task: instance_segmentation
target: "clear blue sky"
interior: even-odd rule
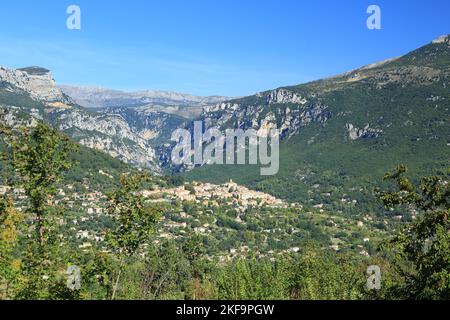
[[[38,65],[51,69],[58,83],[104,86],[123,90],[162,89],[204,95],[218,95],[241,96],[285,85],[293,85],[335,74],[367,64],[405,53],[427,43],[440,35],[450,33],[450,0],[242,0],[70,0],[1,0],[0,5],[0,65],[11,67]],[[82,28],[79,32],[66,29],[66,8],[72,4],[80,5],[82,12]],[[382,12],[382,30],[371,31],[366,28],[366,9],[371,4],[380,5]]]

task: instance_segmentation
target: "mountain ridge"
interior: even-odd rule
[[[281,128],[282,144],[280,174],[263,180],[251,167],[229,166],[205,166],[183,174],[189,178],[209,182],[226,182],[230,178],[243,184],[294,202],[333,203],[334,208],[343,209],[336,203],[356,189],[366,189],[370,187],[365,181],[379,181],[384,172],[397,163],[405,161],[420,173],[425,173],[427,165],[438,171],[446,162],[450,144],[449,122],[450,39],[448,35],[434,40],[427,45],[399,57],[367,65],[339,75],[298,85],[281,87],[245,97],[222,101],[215,104],[205,103],[200,97],[195,106],[184,100],[175,105],[165,102],[134,100],[129,104],[112,103],[111,107],[97,108],[95,113],[80,106],[57,86],[48,70],[38,67],[19,70],[0,68],[0,104],[10,106],[21,105],[20,110],[34,118],[46,120],[85,146],[105,152],[125,162],[157,172],[169,171],[176,173],[187,168],[172,168],[169,162],[171,132],[177,128],[190,128],[194,119],[203,120],[205,127],[252,129]],[[313,186],[332,179],[319,188],[321,194],[334,194],[331,199],[316,195]],[[366,174],[362,163],[370,164],[372,172]],[[349,181],[354,181],[360,188],[350,186]],[[415,153],[424,154],[420,159],[416,159]]]
[[[230,97],[218,96],[199,96],[171,91],[159,90],[152,90],[130,91],[116,90],[100,87],[79,86],[65,85],[58,85],[60,89],[75,100],[79,104],[88,108],[126,107],[142,106],[155,104],[164,105],[192,106],[197,107],[215,103],[231,99]]]
[[[280,172],[274,177],[260,177],[257,168],[250,166],[205,166],[183,173],[187,178],[207,182],[213,181],[222,182],[230,178],[237,182],[291,201],[324,205],[330,209],[358,214],[369,211],[383,212],[372,191],[382,180],[384,173],[400,163],[408,164],[417,176],[445,170],[450,158],[450,61],[450,37],[446,35],[400,57],[362,67],[339,75],[298,85],[283,87],[227,102],[205,109],[201,117],[206,127],[215,126],[222,130],[227,128],[256,129],[263,128],[281,128]],[[348,206],[342,201],[351,194],[358,204],[354,207]]]
[[[46,121],[69,136],[81,145],[104,152],[127,163],[159,172],[154,150],[148,142],[131,128],[121,116],[117,115],[101,114],[90,111],[80,106],[57,87],[51,72],[46,69],[38,67],[25,68],[20,70],[11,69],[0,67],[0,105],[5,112],[12,125],[25,117],[30,124],[38,120]]]

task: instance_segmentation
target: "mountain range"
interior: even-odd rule
[[[247,128],[276,127],[281,129],[283,140],[280,149],[280,173],[271,177],[261,177],[256,166],[206,166],[187,173],[187,178],[204,181],[224,181],[230,178],[238,182],[291,201],[320,205],[330,209],[358,214],[373,210],[383,212],[374,197],[374,188],[382,183],[384,173],[401,163],[408,165],[415,177],[445,171],[450,163],[450,36],[443,36],[428,44],[403,56],[370,65],[336,76],[300,85],[285,87],[230,101],[205,109],[201,117],[207,126]],[[357,203],[349,207],[347,198],[357,199]]]
[[[85,147],[102,151],[124,162],[159,173],[181,174],[190,179],[208,182],[223,183],[231,178],[240,183],[287,200],[306,204],[328,206],[333,209],[354,214],[380,209],[373,197],[373,188],[381,182],[383,174],[398,163],[406,163],[417,176],[443,170],[448,166],[450,157],[450,36],[443,36],[430,43],[403,56],[370,65],[336,76],[300,85],[279,88],[236,99],[224,97],[202,97],[163,91],[126,92],[107,89],[56,85],[49,70],[37,66],[17,70],[0,67],[0,104],[7,112],[7,119],[11,124],[39,119],[50,123]],[[191,128],[193,120],[203,120],[205,127],[253,129],[278,127],[281,131],[280,173],[271,177],[260,177],[258,166],[204,166],[184,173],[167,163],[171,132],[177,128]],[[346,199],[350,198],[358,201],[348,204]]]
[[[97,87],[93,87],[64,85],[58,85],[58,88],[66,94],[72,97],[78,104],[87,108],[123,107],[132,107],[150,105],[173,106],[177,106],[200,107],[217,103],[231,99],[229,97],[217,96],[204,97],[168,91],[149,90],[132,92],[121,91]]]

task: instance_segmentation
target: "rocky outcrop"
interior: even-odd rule
[[[85,113],[83,110],[72,109],[52,115],[51,119],[43,110],[35,109],[28,110],[28,117],[24,117],[24,110],[19,107],[4,106],[2,119],[9,126],[14,128],[25,127],[32,127],[36,126],[38,120],[45,120],[56,126],[60,131],[64,132],[81,145],[104,152],[127,163],[132,164],[138,167],[150,169],[155,172],[160,171],[156,158],[155,152],[148,142],[138,134],[133,132],[127,123],[119,117],[115,116],[108,116]]]
[[[52,102],[71,103],[71,101],[57,86],[50,71],[46,69],[35,67],[26,68],[17,70],[0,67],[0,82],[6,83],[10,85],[9,90],[13,91],[18,89],[27,92],[34,99],[50,103]]]
[[[18,103],[10,103],[19,105],[5,105],[1,106],[5,111],[5,120],[12,126],[23,126],[32,127],[40,120],[46,121],[65,133],[84,146],[103,151],[125,162],[144,168],[148,168],[154,171],[159,171],[154,150],[147,140],[137,132],[119,115],[102,114],[90,112],[78,106],[58,88],[57,88],[50,72],[43,68],[34,67],[17,70],[0,67],[0,92],[5,91],[11,94],[23,97],[28,97],[33,101],[37,101],[36,107],[28,108],[22,106]]]
[[[450,45],[450,35],[443,35],[432,41],[433,44],[442,44],[444,43]]]
[[[383,130],[370,128],[370,125],[368,124],[363,128],[358,128],[353,125],[353,124],[349,123],[347,124],[346,125],[346,129],[350,140],[357,140],[361,138],[377,138],[381,136],[383,132]]]
[[[278,89],[270,92],[270,94],[266,97],[267,101],[267,104],[282,104],[287,103],[303,105],[307,103],[306,99],[300,95],[294,92],[284,89]]]
[[[201,118],[204,122],[205,128],[216,127],[221,129],[234,128],[247,129],[251,128],[257,130],[272,128],[278,128],[281,132],[282,138],[288,138],[298,133],[301,128],[313,122],[322,123],[326,122],[332,115],[328,107],[318,102],[305,102],[307,99],[291,96],[295,100],[290,100],[292,105],[281,105],[270,112],[267,105],[243,105],[236,103],[223,103],[209,108],[205,108]],[[288,104],[288,99],[285,95],[281,100]],[[296,104],[291,101],[302,101]]]
[[[158,143],[158,141],[166,142],[170,141],[172,131],[180,127],[184,127],[184,123],[189,120],[182,117],[174,110],[168,110],[168,112],[158,107],[146,107],[132,108],[121,107],[117,108],[111,108],[101,109],[106,114],[119,117],[125,121],[129,125],[133,132],[139,135],[143,139],[153,145]],[[167,107],[169,108],[178,109],[178,107]]]
[[[57,120],[57,125],[60,130],[68,133],[81,144],[94,149],[101,150],[125,162],[141,167],[159,171],[155,157],[155,153],[153,149],[146,139],[132,129],[126,121],[122,117],[114,115],[108,115],[91,113],[87,113],[82,110],[71,110],[60,114]]]

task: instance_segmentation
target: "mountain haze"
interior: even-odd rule
[[[149,105],[180,106],[186,106],[199,107],[218,103],[230,99],[229,97],[215,96],[203,97],[168,91],[154,90],[150,90],[131,92],[101,88],[64,85],[57,86],[65,93],[73,98],[79,104],[85,107],[90,108],[121,107],[131,107]]]

